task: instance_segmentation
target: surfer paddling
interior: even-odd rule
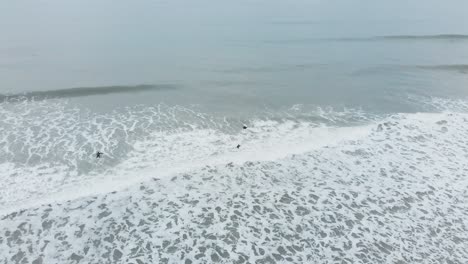
[[[101,158],[101,156],[105,153],[103,153],[99,151],[97,151],[96,156],[96,158]]]

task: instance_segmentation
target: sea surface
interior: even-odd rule
[[[0,6],[0,263],[371,263],[468,263],[468,33],[467,4],[462,1],[431,2],[426,6],[399,0],[392,3],[321,1],[171,1],[69,1],[45,0],[37,1],[1,1]],[[96,150],[104,153],[102,159],[95,159]]]

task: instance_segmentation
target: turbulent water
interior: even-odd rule
[[[465,9],[460,1],[456,9],[428,8],[417,18],[408,13],[415,4],[395,1],[409,6],[403,10],[395,3],[365,5],[377,13],[367,14],[352,4],[317,1],[296,1],[292,4],[278,1],[241,1],[234,3],[204,0],[197,4],[172,2],[80,1],[51,1],[0,3],[0,175],[0,263],[354,263],[468,263],[468,47]],[[102,158],[95,159],[96,150],[104,153]]]
[[[0,248],[3,263],[159,263],[192,263],[196,262],[249,263],[315,262],[425,263],[428,259],[450,263],[461,263],[467,256],[468,235],[466,229],[468,189],[468,102],[430,99],[418,102],[432,112],[371,116],[356,110],[337,112],[320,109],[307,113],[298,105],[286,112],[247,121],[248,129],[243,131],[239,120],[220,119],[185,108],[168,106],[138,107],[101,116],[69,107],[58,101],[26,101],[2,104],[0,109],[2,133],[0,140],[2,151],[0,171],[2,176],[0,204],[2,208]],[[101,149],[106,157],[96,162],[92,155],[94,149]],[[322,121],[311,122],[312,115]],[[241,144],[240,150],[233,147],[237,143]]]

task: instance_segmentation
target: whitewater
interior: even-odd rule
[[[373,115],[354,109],[338,111],[318,108],[308,112],[300,105],[293,106],[288,111],[245,120],[216,117],[183,107],[162,105],[136,107],[101,115],[70,107],[62,101],[46,100],[2,103],[0,109],[1,125],[0,198],[1,225],[0,248],[2,263],[290,263],[407,263],[427,263],[428,259],[457,263],[468,256],[467,209],[468,193],[468,117],[466,101],[432,98],[417,103],[432,110],[426,112]],[[94,160],[93,149],[102,149],[106,159]],[[241,129],[244,122],[249,129]]]

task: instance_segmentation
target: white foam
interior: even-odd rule
[[[146,156],[145,150],[163,146],[157,138],[168,139],[168,144],[186,148],[193,154],[180,156],[183,161],[179,167],[167,166],[168,175],[156,181],[152,180],[111,193],[102,194],[44,206],[6,216],[2,221],[1,233],[7,234],[8,243],[0,243],[0,252],[9,260],[21,250],[30,261],[40,257],[46,262],[67,262],[74,253],[88,263],[116,262],[113,254],[117,250],[123,254],[117,260],[124,262],[160,262],[179,263],[187,258],[193,262],[209,262],[221,257],[221,262],[231,262],[242,257],[247,262],[268,262],[268,258],[296,263],[309,262],[331,262],[338,259],[354,263],[387,263],[435,261],[462,262],[468,257],[466,220],[468,216],[466,191],[468,187],[467,113],[420,113],[415,114],[397,114],[365,127],[338,128],[318,127],[304,123],[267,121],[254,123],[254,133],[230,134],[210,129],[165,135],[157,133],[149,137],[131,152],[136,161],[118,164],[124,172],[118,180],[131,180],[144,170],[137,170],[139,158],[147,158],[146,168],[174,160],[152,160],[152,155],[165,155],[155,152]],[[239,161],[241,165],[216,164],[218,155],[230,158],[243,152],[224,147],[224,139],[246,140],[252,146],[251,153],[268,153],[274,161]],[[319,140],[309,151],[297,155],[279,156],[270,153],[269,142],[281,143],[290,154],[308,140]],[[219,147],[220,151],[200,162],[200,153],[211,153]],[[178,173],[177,169],[187,169],[193,165],[200,165],[186,173]],[[97,193],[103,187],[90,180]],[[104,177],[102,185],[116,183]],[[200,143],[192,142],[200,136],[206,136]],[[148,176],[153,176],[155,169],[149,169]],[[163,153],[172,153],[168,147]],[[208,166],[211,157],[214,163]]]
[[[270,161],[328,146],[332,146],[346,140],[357,140],[369,134],[371,130],[371,126],[353,127],[318,127],[314,124],[301,122],[254,121],[249,129],[234,135],[224,133],[218,130],[210,129],[203,129],[177,133],[169,132],[154,132],[143,140],[136,141],[133,145],[125,160],[103,172],[66,178],[61,175],[66,175],[66,168],[57,167],[48,173],[43,170],[53,166],[44,164],[37,166],[11,170],[12,164],[8,165],[11,169],[4,169],[23,177],[10,177],[15,181],[5,181],[1,184],[8,190],[2,198],[3,203],[2,212],[54,202],[119,190],[154,177],[163,178],[179,173],[192,171],[207,166],[225,165],[229,163],[240,164],[250,161]],[[241,149],[236,149],[237,142],[241,145]]]
[[[161,106],[126,109],[125,114],[115,112],[110,115],[97,116],[71,108],[61,103],[41,102],[25,103],[12,106],[1,105],[2,125],[10,133],[3,133],[0,141],[6,154],[0,164],[0,187],[4,192],[0,199],[0,210],[4,212],[37,205],[119,190],[154,177],[161,178],[184,172],[189,172],[203,167],[259,161],[272,161],[318,149],[335,146],[345,142],[358,141],[369,136],[375,128],[377,121],[368,121],[368,125],[349,127],[334,127],[303,121],[285,120],[279,121],[275,119],[250,121],[248,130],[242,130],[240,123],[221,122],[207,115],[186,108]],[[400,114],[380,121],[384,123],[400,119],[430,124],[434,120],[441,118],[441,114]],[[334,112],[330,109],[319,109],[313,113],[334,123],[352,115],[353,111]],[[104,159],[97,160],[91,155],[96,148],[105,152]],[[361,120],[365,119],[361,111],[354,112]],[[292,111],[300,111],[302,106],[294,106]],[[235,149],[237,144],[241,145],[241,149]]]

